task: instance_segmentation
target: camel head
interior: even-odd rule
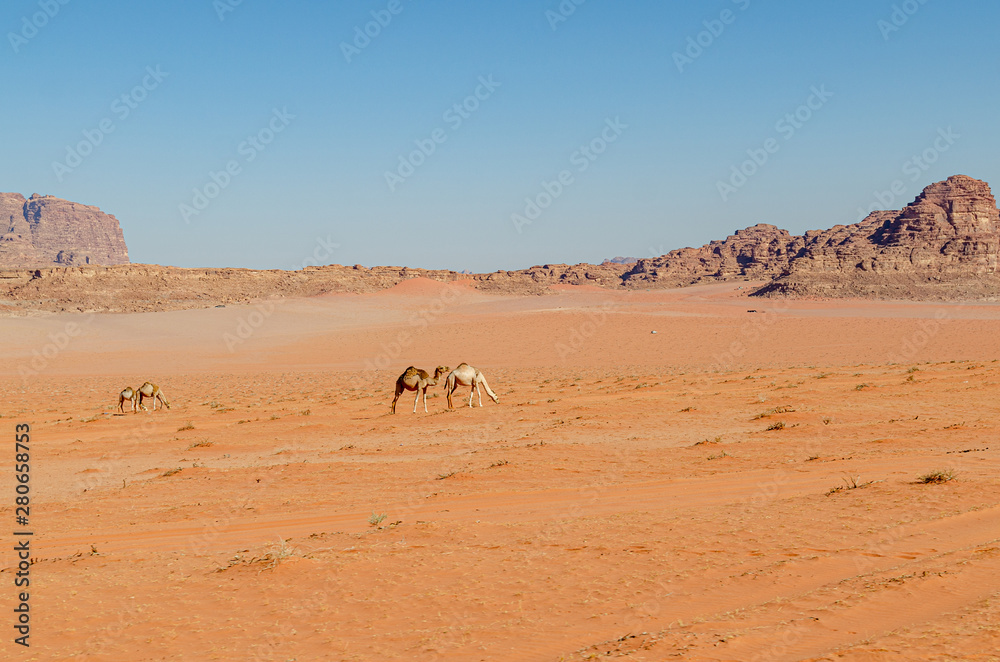
[[[438,380],[440,376],[449,373],[450,369],[449,367],[439,365],[435,370],[434,377],[435,380]]]

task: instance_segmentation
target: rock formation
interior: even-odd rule
[[[185,269],[147,265],[93,266],[97,263],[128,262],[118,222],[95,209],[47,197],[0,194],[0,219],[10,227],[0,240],[0,264],[14,263],[32,267],[0,271],[0,310],[98,311],[129,312],[181,309],[232,303],[246,303],[274,297],[305,297],[331,292],[375,292],[420,276],[442,282],[460,281],[482,291],[501,294],[545,294],[554,285],[590,285],[613,289],[652,289],[728,280],[766,282],[751,294],[758,296],[810,296],[927,299],[1000,299],[1000,274],[996,273],[1000,246],[1000,214],[988,185],[970,177],[956,176],[929,186],[903,211],[876,211],[860,222],[795,236],[772,225],[759,224],[698,248],[684,248],[660,257],[625,265],[609,260],[600,265],[545,264],[522,270],[477,274],[400,267],[324,266],[297,271],[230,269]],[[72,268],[37,268],[38,264],[86,265]]]
[[[102,265],[116,265],[130,262],[121,227],[115,217],[104,213],[95,207],[78,204],[50,196],[33,195],[28,199],[17,193],[0,193],[0,268],[34,268],[54,266]]]
[[[699,248],[687,248],[676,250],[658,258],[639,260],[622,278],[624,287],[639,288],[688,285],[706,281],[734,279],[765,280],[781,274],[789,265],[790,261],[804,244],[803,238],[794,236],[772,225],[760,224],[740,231],[724,240],[717,240]]]
[[[806,233],[804,246],[780,275],[756,293],[826,296],[855,296],[889,298],[991,298],[1000,295],[1000,278],[997,274],[997,262],[1000,251],[1000,214],[988,184],[970,177],[959,175],[929,186],[905,209],[895,212],[875,212],[858,224],[836,227],[828,231]]]

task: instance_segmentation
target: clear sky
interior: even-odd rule
[[[319,1],[193,0],[160,3],[101,0],[7,0],[0,11],[2,81],[0,191],[50,194],[98,207],[119,217],[134,262],[189,266],[298,267],[318,253],[325,263],[392,265],[483,271],[623,256],[647,257],[726,236],[739,228],[766,221],[796,233],[859,220],[860,208],[901,208],[930,183],[963,173],[1000,186],[1000,144],[997,125],[1000,5],[971,0],[843,0],[836,2],[713,0],[689,2],[587,0],[487,2],[428,0]]]

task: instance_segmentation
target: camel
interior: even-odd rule
[[[136,406],[137,394],[137,390],[130,387],[127,387],[120,392],[119,401],[119,408],[122,413],[124,413],[123,405],[125,401],[131,401],[131,408],[132,412],[136,412],[137,408]]]
[[[414,403],[413,413],[416,413],[417,405],[422,392],[424,401],[425,413],[427,412],[426,391],[428,387],[437,385],[441,375],[447,373],[450,368],[443,366],[438,366],[435,370],[433,380],[426,371],[410,366],[400,376],[396,381],[395,394],[391,407],[391,413],[395,413],[396,402],[404,391],[416,391],[416,397]]]
[[[151,398],[153,401],[153,409],[155,412],[157,399],[165,406],[169,409],[170,405],[163,396],[162,392],[158,386],[152,383],[147,381],[137,390],[138,403],[139,407],[143,407],[143,398]]]
[[[479,393],[479,406],[482,407],[482,401],[480,385],[485,389],[488,395],[495,403],[499,404],[499,398],[488,385],[481,371],[463,362],[447,376],[446,383],[447,400],[449,409],[453,408],[452,395],[459,385],[470,386],[469,406],[472,407],[473,395]]]

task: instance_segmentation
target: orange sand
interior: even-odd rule
[[[0,326],[0,429],[32,423],[32,648],[15,647],[9,624],[0,647],[6,660],[578,660],[623,656],[631,660],[995,660],[1000,647],[1000,467],[996,389],[1000,379],[1000,305],[748,300],[734,284],[632,294],[568,288],[546,297],[491,297],[464,286],[409,281],[387,292],[154,314],[5,318]],[[483,369],[501,404],[446,412],[442,386],[430,389],[429,414],[412,415],[412,393],[402,396],[395,416],[388,413],[394,379],[407,366],[456,365],[465,360]],[[118,416],[117,392],[148,379],[159,383],[173,408]],[[16,557],[4,543],[1,601],[10,620]],[[0,484],[3,517],[13,520],[11,462]],[[917,484],[918,474],[953,468],[958,478],[942,485]]]

